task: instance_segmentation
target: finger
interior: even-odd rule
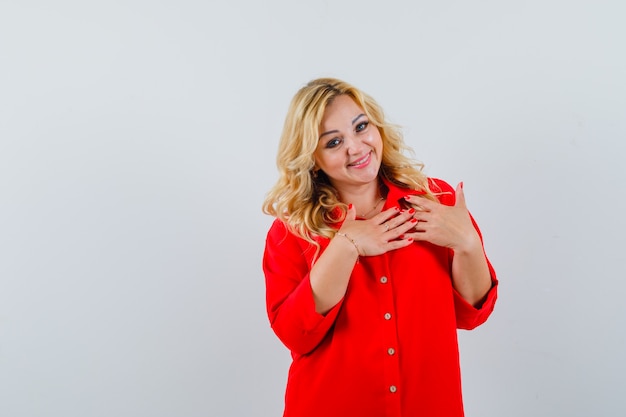
[[[463,182],[461,182],[457,185],[455,195],[456,199],[455,203],[455,207],[459,207],[466,208],[466,204],[463,187]]]
[[[349,204],[348,209],[345,220],[356,220],[356,210],[353,204]]]
[[[414,238],[418,241],[417,236],[422,237],[426,231],[428,222],[419,219],[415,217],[409,222],[402,226],[408,225],[408,227],[403,227],[403,232],[401,236]]]
[[[427,222],[426,221],[420,220],[418,218],[417,224],[416,222],[414,230],[417,232],[421,232],[423,233],[426,229]]]
[[[398,249],[408,246],[415,241],[415,240],[407,235],[404,238],[390,241],[387,244],[387,251]]]
[[[393,231],[396,236],[393,237],[395,237],[403,235],[414,230],[415,230],[415,228],[419,223],[418,219],[412,218],[411,219],[397,226]]]
[[[405,239],[409,239],[409,238],[416,242],[427,241],[429,237],[428,234],[422,231],[417,231],[419,232],[408,232],[403,234],[402,237]]]
[[[415,206],[417,210],[426,211],[430,211],[433,206],[434,202],[427,199],[423,197],[415,195],[406,195],[404,198],[406,201]]]
[[[392,207],[378,214],[370,219],[372,220],[377,224],[381,224],[390,219],[396,216],[400,211],[401,210],[397,207]]]
[[[401,211],[394,217],[381,224],[386,227],[386,231],[393,229],[410,220],[417,211],[413,208],[409,208],[411,209]]]

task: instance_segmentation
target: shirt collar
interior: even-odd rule
[[[404,198],[407,195],[424,195],[427,193],[423,190],[416,190],[408,188],[401,187],[393,183],[387,179],[383,177],[382,180],[389,190],[387,196],[387,200],[382,210],[392,207],[406,207],[406,202]]]
[[[387,186],[388,190],[387,198],[382,210],[385,210],[392,207],[396,207],[407,208],[405,197],[407,195],[424,195],[427,193],[423,190],[416,190],[408,188],[404,188],[397,185],[385,178],[381,177],[383,183]],[[343,221],[341,221],[330,226],[338,229],[342,226]],[[332,213],[333,215],[338,217],[340,214],[340,209],[336,208]]]

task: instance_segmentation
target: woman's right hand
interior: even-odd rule
[[[357,247],[360,256],[373,256],[383,254],[389,251],[408,246],[413,242],[412,238],[403,236],[404,234],[415,227],[417,220],[413,218],[414,209],[402,210],[396,207],[390,208],[367,220],[357,220],[355,207],[351,205],[348,210],[345,220],[338,232],[345,234],[348,238],[352,240]]]

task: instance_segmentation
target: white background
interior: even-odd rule
[[[280,416],[289,355],[270,330],[265,311],[261,256],[270,219],[259,211],[264,196],[276,179],[275,152],[288,103],[298,88],[314,77],[341,77],[376,97],[392,121],[405,126],[406,139],[430,174],[454,184],[463,180],[469,206],[482,228],[487,250],[502,282],[494,316],[478,330],[459,333],[467,417],[625,416],[626,329],[624,254],[626,102],[626,7],[622,1],[307,1],[55,1],[1,0],[0,5],[0,417]]]

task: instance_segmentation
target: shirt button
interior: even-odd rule
[[[386,284],[388,282],[388,278],[386,276],[382,276],[380,279],[380,281],[382,284]]]
[[[389,389],[391,393],[395,393],[397,391],[397,387],[395,385],[391,385],[389,388]]]
[[[390,313],[385,313],[384,317],[385,319],[386,320],[390,320],[392,316]]]
[[[390,355],[394,355],[395,353],[395,349],[393,348],[389,348],[388,350],[388,354]]]

